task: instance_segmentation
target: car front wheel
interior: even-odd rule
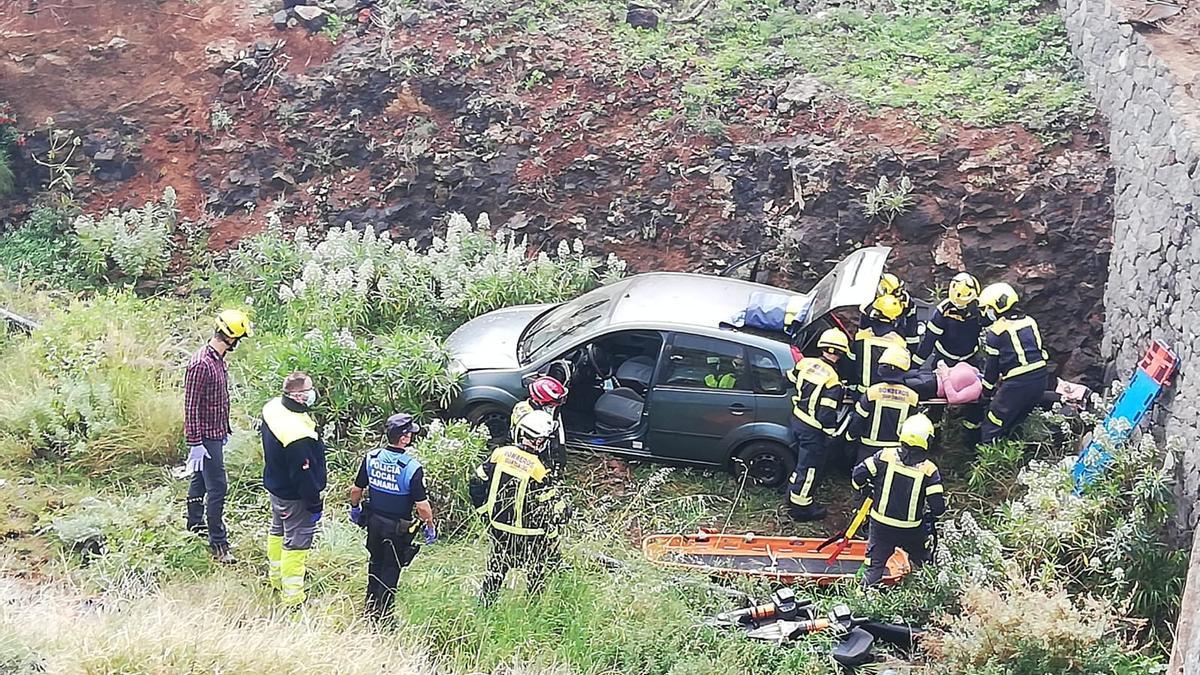
[[[475,407],[468,411],[467,420],[473,428],[483,427],[490,435],[494,443],[502,443],[507,441],[510,431],[509,425],[511,413],[498,406],[484,404]]]
[[[795,467],[795,459],[789,449],[781,444],[768,441],[756,441],[743,446],[737,453],[734,460],[734,471],[740,478],[744,472],[750,482],[767,488],[778,488],[785,484]]]

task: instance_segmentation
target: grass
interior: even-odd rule
[[[586,30],[600,29],[610,34],[620,58],[619,77],[649,65],[686,77],[681,89],[683,107],[693,119],[735,114],[776,84],[806,74],[872,108],[886,107],[908,109],[921,121],[952,120],[983,126],[1017,122],[1036,130],[1056,128],[1076,122],[1090,113],[1086,95],[1069,55],[1064,26],[1053,3],[1034,0],[895,0],[885,12],[851,3],[805,14],[783,0],[716,0],[692,23],[661,21],[658,30],[633,29],[624,22],[625,3],[612,0],[562,0],[525,3],[515,11],[502,12],[497,0],[476,0],[468,5],[490,9],[513,29],[551,34],[570,26]]]

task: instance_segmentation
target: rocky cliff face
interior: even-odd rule
[[[335,47],[294,27],[277,39],[265,17],[234,16],[219,3],[207,6],[200,26],[166,15],[100,16],[57,46],[56,59],[97,59],[85,46],[105,40],[104,20],[122,21],[131,47],[102,57],[109,60],[170,58],[174,69],[165,89],[147,93],[138,83],[108,78],[106,102],[82,101],[57,122],[82,132],[80,193],[92,209],[147,199],[172,183],[187,217],[211,229],[213,247],[222,249],[261,226],[265,208],[274,208],[288,224],[370,226],[428,242],[448,212],[489,213],[497,225],[525,233],[538,244],[578,237],[593,251],[612,251],[630,260],[632,270],[718,270],[764,250],[771,284],[803,289],[860,244],[893,245],[893,268],[924,298],[963,268],[987,281],[1008,280],[1020,288],[1040,321],[1061,374],[1095,381],[1109,241],[1112,184],[1102,130],[1089,127],[1047,143],[1016,126],[979,130],[945,123],[933,132],[890,110],[867,114],[803,75],[752,87],[720,125],[688,118],[677,104],[684,73],[650,69],[624,74],[609,66],[619,57],[596,36],[496,35],[481,40],[466,35],[480,23],[451,9],[413,17],[387,39],[365,23]],[[14,102],[27,121],[57,110],[53,92],[78,86],[65,70],[43,69],[38,80],[29,75],[8,80],[30,94]],[[97,77],[112,69],[111,63],[89,67]]]

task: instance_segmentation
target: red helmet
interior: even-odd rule
[[[564,404],[567,394],[567,389],[559,380],[548,376],[538,378],[529,384],[528,389],[531,401],[538,406],[558,406]]]

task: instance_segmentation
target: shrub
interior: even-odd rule
[[[169,187],[164,190],[161,202],[148,202],[143,208],[108,212],[98,219],[90,215],[81,215],[75,219],[73,226],[82,256],[88,269],[98,277],[115,271],[134,280],[159,276],[165,271],[170,259],[171,247],[171,235],[178,218],[175,191]]]
[[[78,575],[99,590],[127,591],[140,588],[148,592],[160,581],[186,573],[195,574],[208,568],[211,559],[204,541],[184,531],[178,503],[167,490],[161,488],[142,495],[115,500],[87,497],[69,512],[53,519],[53,533],[71,555],[77,556],[82,565]]]
[[[252,353],[235,361],[238,372],[244,372],[249,383],[247,408],[255,417],[262,403],[278,394],[284,377],[293,370],[302,370],[312,376],[320,397],[315,407],[316,414],[325,424],[327,437],[340,437],[355,428],[367,429],[379,426],[386,417],[399,410],[419,414],[447,401],[456,391],[455,378],[445,370],[450,358],[438,340],[426,334],[403,332],[376,337],[353,335],[348,330],[314,329],[295,337],[267,334],[256,337]]]
[[[942,619],[946,630],[925,640],[922,646],[931,657],[931,671],[935,673],[987,673],[1019,675],[1114,673],[1157,673],[1161,667],[1150,659],[1138,655],[1121,637],[1119,612],[1105,601],[1089,596],[1071,596],[1061,585],[1045,590],[1037,588],[1018,575],[1001,589],[975,585],[968,588],[963,597],[961,615]]]
[[[0,434],[30,445],[40,457],[50,456],[99,475],[114,466],[163,462],[176,457],[182,428],[181,369],[190,351],[183,346],[191,337],[171,332],[187,330],[178,319],[182,306],[166,301],[143,301],[128,293],[107,293],[87,301],[77,300],[47,317],[31,337],[14,339],[0,358]]]
[[[571,297],[624,273],[624,263],[612,256],[605,262],[583,255],[582,242],[560,243],[554,254],[531,252],[526,241],[509,232],[492,233],[485,214],[474,225],[457,213],[450,218],[445,237],[436,237],[428,251],[419,251],[414,240],[401,244],[368,228],[359,231],[349,226],[332,229],[319,242],[311,243],[307,231],[300,227],[289,245],[276,227],[249,241],[234,256],[230,272],[235,281],[222,289],[222,295],[233,297],[271,295],[271,306],[278,298],[286,307],[265,308],[257,317],[263,325],[282,332],[305,331],[317,327],[386,332],[399,326],[418,327],[443,334],[469,318],[501,307],[516,304],[557,301]]]
[[[0,236],[0,267],[18,279],[42,279],[54,284],[73,286],[90,280],[90,275],[86,274],[72,257],[74,235],[68,232],[68,224],[75,214],[73,205],[65,204],[57,207],[45,205],[36,207],[22,225]]]
[[[425,468],[426,483],[438,523],[444,534],[452,536],[458,531],[471,529],[479,520],[471,503],[468,488],[475,469],[487,454],[487,439],[481,433],[474,431],[465,422],[458,422],[447,425],[434,419],[412,451]]]

